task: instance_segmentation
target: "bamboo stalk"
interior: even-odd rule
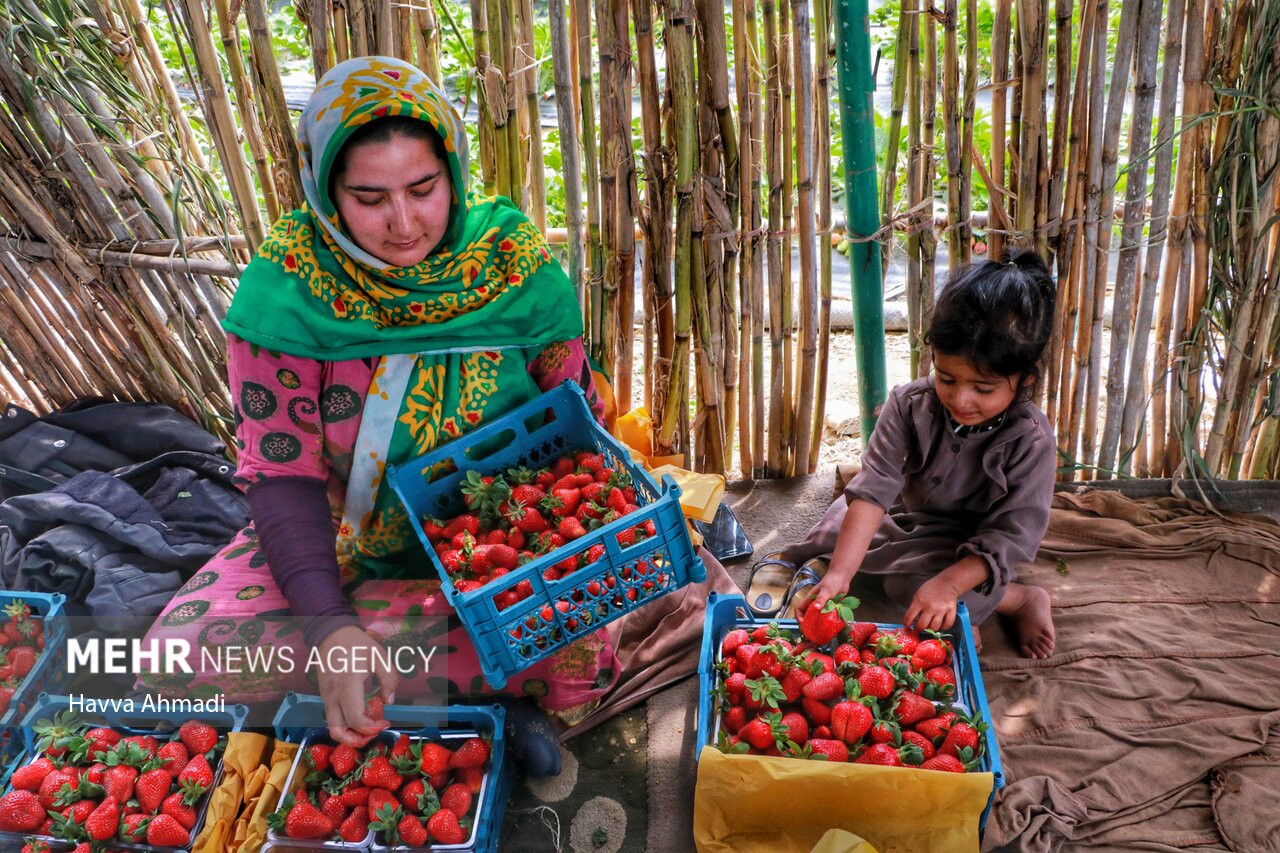
[[[1171,424],[1169,398],[1172,377],[1170,373],[1170,348],[1176,341],[1172,337],[1175,295],[1188,223],[1193,157],[1198,145],[1199,125],[1194,123],[1188,129],[1185,118],[1180,139],[1173,199],[1170,209],[1167,250],[1164,256],[1163,281],[1158,310],[1151,380],[1151,420],[1149,461],[1153,472],[1166,476],[1174,470],[1173,450],[1169,443]],[[1183,79],[1183,117],[1196,116],[1202,109],[1202,84],[1204,61],[1204,0],[1188,0],[1184,49],[1185,53]]]
[[[921,212],[922,220],[920,227],[933,220],[933,189],[936,177],[937,149],[936,123],[937,119],[938,59],[937,30],[931,17],[924,14],[922,21],[925,36],[924,67],[922,77],[923,94],[922,145],[920,186],[920,201],[927,206]],[[920,266],[919,301],[917,333],[920,337],[919,375],[926,375],[931,368],[931,350],[923,344],[923,337],[931,321],[936,285],[936,259],[938,238],[933,228],[926,228],[921,232],[920,249],[921,261]]]
[[[213,7],[219,24],[219,35],[227,61],[236,102],[241,105],[240,113],[245,129],[245,135],[258,179],[268,220],[275,222],[282,212],[279,198],[271,171],[268,153],[264,144],[264,135],[260,126],[254,104],[250,81],[246,78],[243,58],[240,48],[240,32],[236,22],[232,20],[228,0],[214,0]]]
[[[818,166],[818,189],[819,281],[818,350],[815,411],[808,469],[811,473],[817,470],[824,433],[830,347],[832,287],[832,243],[827,237],[832,227],[832,177],[830,147],[830,123],[825,119],[830,113],[830,67],[828,59],[833,47],[831,32],[832,10],[830,0],[816,0],[814,17],[817,47],[815,53],[815,73],[816,159]]]
[[[788,239],[782,249],[782,363],[782,394],[772,405],[782,405],[784,469],[787,476],[795,475],[796,395],[795,331],[794,278],[792,262],[792,241]],[[793,98],[794,78],[791,26],[785,0],[779,3],[778,26],[778,53],[781,106],[781,150],[782,158],[781,221],[783,232],[790,235],[793,224],[795,191],[794,128]]]
[[[798,76],[796,121],[797,127],[796,147],[798,188],[798,226],[801,294],[799,318],[800,353],[797,381],[798,391],[795,419],[795,473],[809,473],[810,448],[815,427],[814,394],[818,341],[818,285],[816,273],[814,191],[815,176],[814,105],[814,85],[808,0],[792,0],[794,65]],[[820,417],[816,426],[821,427]]]
[[[961,148],[962,144],[961,119],[957,103],[960,85],[958,42],[958,0],[944,0],[944,22],[942,100],[947,182],[947,239],[950,268],[953,272],[968,260],[970,242],[966,237],[968,225],[961,203],[962,185],[968,178],[962,171]]]
[[[194,258],[162,257],[140,253],[102,250],[97,250],[91,255],[98,264],[116,267],[159,271],[175,274],[197,274],[227,277],[238,277],[246,266],[219,260]],[[75,249],[69,245],[61,249],[47,242],[39,242],[0,234],[0,245],[11,251],[33,258],[60,260],[60,252],[75,253]]]
[[[992,70],[991,139],[990,175],[994,184],[1001,189],[1005,188],[1006,161],[1005,148],[1006,138],[1007,90],[1011,9],[1013,4],[1005,2],[996,2],[994,12],[991,57]],[[998,230],[988,234],[988,247],[990,258],[1004,258],[1006,236]],[[993,220],[1008,220],[1003,191],[988,194]]]
[[[741,258],[739,270],[739,300],[742,312],[741,332],[739,337],[738,384],[740,389],[737,402],[739,469],[743,479],[753,476],[756,458],[753,431],[755,423],[753,404],[758,405],[760,398],[755,392],[754,354],[758,324],[756,315],[761,309],[754,303],[757,238],[753,235],[758,207],[756,167],[752,126],[756,95],[753,64],[756,46],[749,34],[748,17],[754,18],[754,4],[748,13],[748,0],[733,0],[735,75],[740,153],[738,194],[740,198],[738,232],[741,245]]]
[[[417,38],[417,47],[418,65],[436,85],[443,84],[441,69],[441,32],[433,0],[423,0],[422,6],[413,10],[413,24]],[[559,0],[558,4],[563,10],[563,0]],[[554,32],[554,18],[552,26]]]
[[[672,114],[675,127],[676,163],[675,184],[676,214],[674,283],[675,309],[674,347],[668,395],[657,443],[664,456],[683,449],[688,456],[682,435],[677,435],[688,395],[692,293],[691,273],[694,250],[692,235],[694,212],[693,208],[694,172],[698,154],[693,33],[696,18],[691,0],[665,0],[667,65],[672,94]]]
[[[932,24],[927,15],[920,15],[918,0],[902,0],[903,20],[911,22],[907,42],[908,63],[904,70],[908,92],[908,132],[907,203],[908,210],[906,291],[908,310],[908,337],[910,376],[918,379],[923,349],[923,330],[921,326],[922,286],[922,240],[925,234],[933,235],[932,229],[925,231],[924,194],[925,158],[933,155],[923,148],[924,89],[920,52],[920,34],[922,25],[932,29]]]
[[[972,210],[972,159],[978,68],[978,39],[977,0],[965,0],[966,26],[966,49],[962,106],[962,137],[960,143],[959,215],[962,223],[959,236],[964,262],[972,261],[973,233]]]
[[[1020,245],[1031,246],[1035,238],[1035,208],[1041,128],[1041,111],[1045,98],[1043,41],[1046,25],[1044,8],[1038,0],[1022,0],[1018,5],[1018,30],[1021,48],[1021,97],[1019,143],[1020,164],[1018,170],[1017,192],[1018,204],[1015,218],[1016,238]]]
[[[1055,56],[1053,141],[1050,155],[1048,209],[1055,216],[1047,235],[1056,253],[1062,248],[1062,219],[1057,215],[1064,209],[1063,176],[1070,133],[1063,133],[1061,129],[1069,127],[1073,92],[1065,85],[1072,77],[1073,26],[1074,0],[1056,0],[1055,9],[1056,26],[1054,39],[1056,50]]]
[[[786,469],[784,438],[784,411],[790,403],[786,387],[787,364],[784,360],[783,334],[790,334],[785,328],[783,305],[784,278],[782,226],[783,190],[783,117],[783,112],[779,40],[779,17],[776,0],[763,0],[762,11],[765,26],[764,39],[765,52],[764,65],[766,77],[764,150],[768,183],[768,225],[767,251],[771,380],[769,396],[768,448],[766,462],[766,477],[784,476]]]
[[[557,111],[559,140],[565,191],[565,210],[568,235],[568,253],[569,277],[581,304],[583,293],[584,249],[582,235],[584,218],[581,179],[581,159],[574,119],[569,62],[570,48],[564,0],[549,0],[550,34],[552,54],[552,68]]]
[[[528,129],[529,133],[527,162],[538,166],[528,169],[530,218],[541,233],[545,231],[547,223],[545,173],[541,165],[543,161],[543,142],[539,109],[540,95],[539,69],[540,65],[535,55],[533,25],[534,13],[532,0],[520,0],[519,17],[519,38],[517,66],[524,68],[525,107],[528,117]]]
[[[918,21],[916,15],[908,9],[908,2],[901,2],[900,7],[894,53],[894,70],[889,121],[887,136],[881,207],[881,227],[890,228],[894,219],[897,182],[897,163],[901,138],[901,130],[909,73],[908,69],[911,28],[915,28],[918,42]],[[887,240],[882,256],[882,279],[887,275],[892,243]]]
[[[264,128],[272,157],[276,188],[284,209],[294,209],[302,206],[303,196],[297,153],[297,142],[292,120],[285,99],[280,73],[271,39],[270,20],[264,0],[240,0],[244,5],[250,40],[252,64],[256,79],[256,92],[260,94],[266,120]],[[241,114],[249,112],[246,107]]]
[[[311,43],[312,66],[316,81],[321,79],[333,65],[330,56],[330,3],[325,0],[311,0],[308,21]]]
[[[1135,96],[1130,121],[1130,140],[1127,166],[1125,216],[1114,288],[1109,365],[1106,383],[1107,398],[1098,463],[1101,478],[1108,479],[1107,470],[1114,468],[1126,474],[1129,469],[1128,454],[1122,454],[1121,465],[1115,465],[1120,439],[1124,401],[1126,356],[1129,348],[1131,320],[1136,294],[1140,242],[1143,228],[1143,203],[1147,188],[1147,168],[1146,153],[1150,144],[1156,82],[1156,67],[1159,39],[1161,4],[1154,0],[1141,0],[1137,23]]]
[[[760,477],[766,473],[766,405],[764,371],[765,240],[763,234],[763,173],[765,134],[765,122],[763,106],[764,73],[761,69],[759,59],[760,38],[755,0],[745,0],[747,40],[749,47],[745,52],[748,65],[749,97],[751,126],[750,141],[750,158],[752,213],[751,219],[752,271],[751,305],[752,309],[752,444],[753,476]]]
[[[180,0],[189,24],[187,34],[195,54],[199,76],[199,88],[208,124],[221,160],[250,248],[254,251],[264,238],[264,227],[252,188],[248,166],[238,139],[238,133],[231,104],[222,80],[220,68],[210,35],[209,23],[198,0]]]

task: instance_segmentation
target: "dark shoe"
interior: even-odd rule
[[[561,773],[561,760],[558,737],[549,716],[530,699],[506,699],[501,702],[506,710],[505,728],[510,749],[521,761],[528,776],[534,778],[557,776]]]
[[[797,572],[791,585],[786,594],[786,603],[779,618],[784,619],[797,619],[793,606],[799,594],[818,585],[825,575],[829,567],[829,560],[824,557],[815,557],[802,564]]]

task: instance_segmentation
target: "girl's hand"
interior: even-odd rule
[[[389,724],[384,720],[376,721],[367,717],[364,686],[368,673],[354,672],[331,672],[327,668],[318,674],[319,690],[325,706],[325,713],[330,735],[335,741],[358,748],[363,747]],[[393,669],[383,668],[373,652],[382,645],[356,626],[345,626],[330,633],[321,643],[319,651],[325,661],[336,658],[350,661],[361,659],[372,661],[383,701],[388,704],[393,703],[398,676]],[[365,649],[358,659],[352,651],[356,649]]]
[[[852,574],[847,576],[836,571],[828,570],[819,583],[796,592],[793,607],[794,612],[799,616],[810,606],[816,606],[820,608],[831,598],[836,595],[847,594],[852,580]]]
[[[926,630],[940,631],[950,628],[955,621],[959,594],[949,582],[940,576],[935,576],[923,584],[916,592],[904,618],[904,624],[919,631]]]

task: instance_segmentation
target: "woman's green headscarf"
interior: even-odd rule
[[[277,221],[245,272],[223,325],[227,331],[270,350],[329,361],[403,353],[460,352],[536,346],[579,337],[583,331],[574,292],[558,263],[551,259],[541,234],[511,202],[503,198],[468,197],[467,143],[462,120],[447,100],[416,67],[386,56],[343,61],[320,80],[298,125],[300,164],[306,204]],[[366,123],[389,116],[408,116],[428,122],[442,138],[452,179],[452,201],[449,226],[439,248],[415,267],[393,268],[359,248],[345,232],[329,191],[330,173],[337,154],[354,131]]]

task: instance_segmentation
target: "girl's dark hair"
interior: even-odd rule
[[[935,306],[925,342],[937,352],[965,358],[978,370],[989,375],[1033,377],[1032,395],[1041,378],[1041,359],[1052,332],[1056,288],[1045,262],[1035,252],[1023,251],[1012,255],[1008,262],[987,261],[970,264],[958,271],[946,285]]]
[[[330,171],[330,192],[334,182],[345,171],[350,153],[361,145],[386,142],[395,137],[403,137],[426,142],[440,161],[448,167],[448,159],[443,140],[437,131],[426,121],[408,116],[389,116],[368,122],[356,129],[346,141],[336,155]]]

